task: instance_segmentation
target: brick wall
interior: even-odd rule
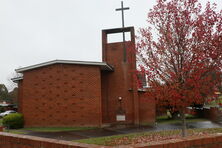
[[[124,50],[123,46],[124,46],[122,42],[112,43],[108,43],[107,38],[108,34],[117,33],[122,33],[123,29],[121,28],[107,30],[103,30],[102,33],[103,61],[108,63],[114,67],[114,73],[102,73],[101,80],[102,78],[102,101],[103,123],[111,123],[116,122],[116,117],[117,111],[120,106],[118,100],[119,97],[122,97],[122,107],[126,114],[126,123],[141,124],[138,122],[147,122],[151,121],[151,122],[155,121],[155,103],[148,101],[143,97],[139,98],[138,93],[138,88],[136,80],[136,54],[134,44],[135,46],[135,42],[134,27],[129,27],[124,29],[124,32],[130,32],[131,37],[130,41],[125,42],[126,57],[127,61],[124,61]]]
[[[21,88],[22,100],[20,104],[22,113],[24,114],[25,122],[25,127],[42,126],[97,126],[102,124],[101,111],[101,85],[100,70],[98,66],[75,65],[63,64],[57,64],[48,66],[24,72],[23,87]]]
[[[0,132],[0,148],[110,148],[112,147],[106,146],[102,146],[72,142],[60,140],[56,140],[47,138],[41,138],[32,136],[13,134],[6,133]],[[203,137],[196,137],[179,139],[162,141],[148,144],[140,144],[133,145],[117,146],[112,148],[220,148],[222,147],[222,137],[221,133],[216,135],[209,136]]]
[[[152,124],[154,123],[156,119],[155,100],[151,98],[148,98],[144,92],[139,92],[139,111],[140,123],[143,124]]]
[[[165,141],[161,142],[158,142],[150,144],[139,144],[131,147],[140,148],[222,148],[222,134],[215,134],[215,135],[203,137],[196,137],[180,139],[170,140]]]
[[[31,136],[21,135],[5,133],[0,132],[0,148],[101,148],[101,146],[92,145],[86,144],[77,143],[73,142],[58,140],[50,139],[46,138],[42,138]],[[107,147],[102,147],[105,148]]]
[[[203,117],[215,122],[220,121],[221,121],[222,116],[222,112],[218,109],[220,108],[212,107],[209,109],[207,109],[201,110],[197,112],[201,115],[199,112],[203,111],[202,112],[202,114]]]
[[[123,50],[122,43],[110,43],[112,44],[107,44],[106,52],[105,57],[106,55],[106,62],[113,66],[114,68],[114,72],[108,73],[103,73],[102,76],[102,87],[103,109],[103,122],[107,123],[106,122],[110,123],[116,122],[116,113],[119,107],[118,97],[122,97],[122,108],[125,110],[126,114],[126,122],[128,122],[132,123],[133,121],[133,92],[128,90],[132,89],[132,80],[130,76],[132,75],[132,71],[130,71],[130,66],[131,66],[129,62],[125,63],[123,61]]]
[[[22,104],[23,100],[22,102],[23,90],[23,80],[20,80],[18,84],[18,112],[22,112]]]

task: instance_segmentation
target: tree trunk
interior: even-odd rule
[[[183,111],[181,112],[182,126],[182,137],[186,137],[187,135],[186,121],[186,119],[185,112]]]

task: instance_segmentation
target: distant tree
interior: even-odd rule
[[[0,84],[0,101],[6,101],[8,98],[8,90],[4,84]]]
[[[152,8],[148,14],[148,22],[150,26],[140,29],[138,39],[137,47],[138,53],[137,57],[139,62],[140,71],[143,71],[148,76],[148,84],[150,88],[147,95],[156,99],[158,105],[160,104],[165,107],[170,107],[174,110],[180,112],[183,125],[182,131],[182,135],[185,136],[186,132],[185,113],[186,107],[196,104],[203,104],[207,96],[214,95],[214,89],[218,84],[221,72],[222,60],[222,12],[216,12],[216,4],[207,3],[206,7],[203,11],[201,4],[196,0],[157,0],[157,4]]]
[[[18,97],[17,99],[18,95],[18,87],[15,87],[13,90],[8,93],[9,98],[11,102],[11,103],[16,104],[18,103]]]
[[[8,102],[10,103],[17,104],[18,87],[17,83],[14,82],[10,79],[15,78],[22,77],[22,74],[20,73],[14,72],[10,74],[7,79],[8,83],[7,82],[8,94],[7,100],[3,100]]]
[[[17,83],[15,83],[10,79],[15,78],[22,77],[22,74],[21,73],[13,72],[8,76],[7,80],[8,82],[7,81],[7,86],[9,90],[13,90],[14,88],[18,87]]]

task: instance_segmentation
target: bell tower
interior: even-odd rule
[[[119,28],[103,30],[102,33],[102,57],[103,61],[109,64],[114,67],[114,72],[110,73],[105,73],[107,72],[102,73],[102,101],[103,123],[116,123],[118,122],[116,118],[119,107],[119,98],[121,98],[121,107],[125,114],[125,120],[120,122],[127,123],[139,124],[139,108],[138,93],[135,74],[136,68],[136,59],[135,44],[135,40],[134,27],[126,27],[124,28]],[[129,32],[131,37],[130,41],[124,42],[108,43],[108,34],[122,33]]]

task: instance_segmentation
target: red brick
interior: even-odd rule
[[[23,113],[25,120],[25,126],[73,126],[77,125],[88,126],[97,126],[101,125],[101,94],[100,71],[99,67],[93,66],[65,65],[66,64],[57,64],[28,71],[24,73],[22,84],[22,88],[19,92],[23,95],[18,100],[22,100],[19,105],[19,110]],[[72,70],[76,70],[76,72],[72,72]],[[80,74],[81,72],[81,76],[77,76]],[[63,75],[69,73],[65,76]]]

